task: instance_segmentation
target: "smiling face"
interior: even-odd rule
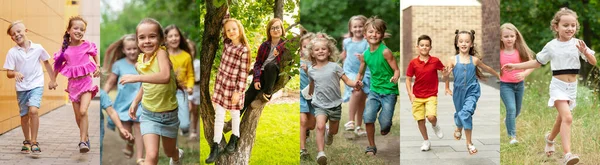
[[[429,40],[422,39],[424,40],[419,41],[417,47],[418,51],[419,49],[419,54],[424,56],[429,55],[429,53],[431,49],[431,41]]]
[[[559,38],[559,40],[564,41],[570,40],[574,35],[577,29],[577,19],[572,15],[568,14],[566,15],[562,15],[560,18],[560,22],[559,20],[558,25],[553,25],[553,27],[554,31],[558,32]]]
[[[327,42],[323,41],[316,41],[313,46],[312,49],[312,57],[316,59],[316,61],[320,62],[329,61],[330,51],[327,45]]]
[[[239,28],[236,23],[235,21],[228,21],[224,26],[224,28],[227,38],[231,39],[233,41],[237,41],[239,39],[240,31],[239,33]]]
[[[68,29],[68,33],[70,36],[71,41],[78,41],[82,40],[86,30],[86,24],[81,20],[74,20],[70,21],[70,28]]]
[[[501,32],[501,39],[502,43],[504,46],[504,48],[514,48],[514,46],[517,36],[516,37],[516,32],[513,30],[507,29],[509,28],[503,28]]]
[[[270,27],[269,31],[270,29],[270,34],[271,38],[281,38],[283,30],[283,26],[281,21],[277,21]]]
[[[468,54],[468,53],[472,46],[473,45],[472,42],[470,34],[466,33],[460,33],[459,35],[458,33],[457,45],[461,54]]]
[[[379,31],[372,26],[367,26],[366,29],[365,36],[368,42],[368,43],[373,44],[379,44],[381,41],[383,37],[383,33]]]
[[[151,23],[147,22],[139,25],[137,29],[137,36],[138,46],[143,53],[148,54],[153,53],[159,48],[160,44],[160,42],[162,42],[160,34],[158,25]]]
[[[167,39],[166,39],[168,47],[174,49],[178,48],[180,44],[181,36],[177,29],[176,28],[172,28],[174,29],[169,30],[166,35],[167,35]]]
[[[139,54],[139,50],[137,45],[135,41],[136,40],[124,40],[123,43],[123,50],[122,50],[128,60],[133,61],[137,60],[137,58]]]
[[[26,34],[27,30],[24,25],[25,24],[19,23],[17,23],[10,29],[9,34],[11,38],[16,44],[20,45],[24,44],[27,38],[26,39]]]
[[[361,38],[363,37],[364,23],[363,21],[358,19],[355,19],[351,21],[351,30],[350,30],[353,36],[354,37]]]

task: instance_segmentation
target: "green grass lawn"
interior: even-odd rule
[[[249,163],[252,164],[299,164],[299,102],[290,104],[268,104],[263,110],[260,120],[256,129],[256,137]],[[201,123],[200,128],[200,164],[205,164],[204,161],[210,152],[210,147],[204,138],[203,127]],[[227,140],[232,133],[228,133],[225,136]]]
[[[544,150],[545,144],[544,136],[546,132],[550,131],[558,114],[556,108],[549,108],[547,104],[549,97],[548,90],[551,77],[549,71],[549,67],[538,69],[527,78],[521,114],[517,117],[517,139],[521,142],[514,146],[507,143],[510,141],[507,134],[504,120],[502,120],[501,127],[501,164],[555,164],[562,163],[564,155],[562,148],[560,134],[555,139],[556,153],[550,157],[545,156]],[[600,108],[597,93],[585,86],[580,82],[577,93],[577,106],[573,111],[573,120],[571,128],[571,152],[580,156],[580,163],[585,164],[595,164],[600,162],[600,123]],[[501,119],[504,119],[506,115],[506,110],[503,103],[501,103]]]

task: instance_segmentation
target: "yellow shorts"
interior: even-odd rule
[[[418,121],[421,120],[425,119],[425,116],[437,116],[437,98],[436,96],[432,96],[428,98],[415,98],[412,104],[412,111],[414,119]]]

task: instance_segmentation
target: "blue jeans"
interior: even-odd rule
[[[378,119],[382,131],[387,132],[391,129],[392,124],[392,120],[395,109],[395,105],[397,100],[397,94],[379,94],[375,92],[371,91],[368,96],[365,109],[363,113],[363,119],[365,124],[369,123],[375,123],[376,119]],[[379,117],[378,115],[379,112]]]
[[[505,120],[507,132],[510,137],[516,137],[516,118],[520,114],[523,96],[524,90],[524,82],[522,81],[518,83],[507,83],[501,82],[500,87],[500,95],[503,102],[506,108],[506,116]]]
[[[41,101],[44,89],[43,87],[37,87],[26,91],[17,91],[17,98],[19,106],[20,112],[20,116],[22,117],[29,114],[29,107],[35,107],[40,108]]]
[[[187,133],[189,129],[190,124],[189,117],[190,119],[190,114],[188,104],[189,99],[188,101],[187,93],[184,92],[180,90],[177,90],[176,96],[178,104],[178,117],[180,124],[179,122],[179,127],[183,133]]]

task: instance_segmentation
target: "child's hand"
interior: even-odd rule
[[[355,55],[360,62],[364,62],[364,55],[362,54],[356,53]]]
[[[306,72],[307,72],[307,68],[308,69],[306,64],[304,63],[301,64],[301,69],[302,69]]]
[[[14,77],[17,82],[22,82],[24,78],[24,76],[20,73],[15,71],[14,73],[15,75],[15,77]]]
[[[132,104],[129,109],[129,117],[134,120],[137,120],[136,113],[138,107],[136,103],[135,106]]]
[[[255,81],[254,86],[256,90],[260,90],[261,88],[261,86],[260,82],[256,82]]]
[[[501,70],[511,71],[515,69],[515,64],[509,63],[507,64],[506,64],[503,66],[502,66]]]
[[[362,89],[363,85],[362,81],[360,81],[356,80],[355,85],[353,91],[360,91]]]
[[[57,84],[55,81],[50,81],[49,84],[49,89],[51,90],[55,90],[58,85]]]
[[[576,46],[580,52],[584,54],[586,53],[586,49],[587,47],[584,41],[582,40],[580,40],[579,40],[577,45],[576,43]]]
[[[186,90],[188,94],[188,95],[192,95],[193,93],[193,89],[191,88],[187,88],[187,90]]]
[[[134,139],[134,135],[133,137],[132,134],[125,129],[123,128],[119,128],[119,130],[123,136],[126,140],[132,140]]]
[[[235,92],[234,92],[231,99],[231,103],[235,105],[236,104],[238,104],[240,99],[239,100],[240,94],[241,93]]]
[[[410,93],[409,96],[410,102],[413,103],[416,96],[414,94]]]
[[[395,83],[397,83],[398,79],[398,77],[393,76],[390,80],[390,82]]]
[[[445,95],[449,95],[452,96],[453,95],[452,91],[448,88],[446,88],[445,91]]]
[[[99,77],[100,73],[100,68],[97,68],[93,73],[93,77]]]
[[[121,78],[120,82],[118,82],[122,85],[129,83],[131,83],[138,82],[137,77],[136,75],[123,75]]]
[[[449,76],[452,71],[453,68],[449,67],[444,67],[443,73],[442,71],[443,76],[447,76],[445,77]]]

